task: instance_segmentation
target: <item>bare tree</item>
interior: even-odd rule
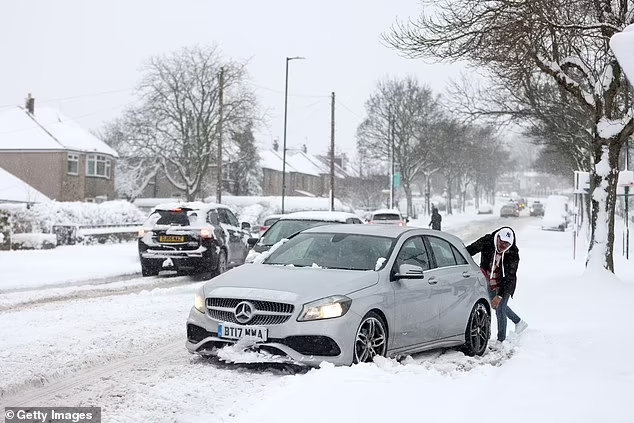
[[[160,169],[160,165],[154,157],[148,155],[144,149],[139,147],[138,139],[140,135],[135,132],[138,127],[131,119],[131,115],[128,113],[122,117],[106,124],[96,133],[98,137],[120,154],[116,162],[115,169],[115,190],[117,194],[129,201],[133,201],[142,194]]]
[[[139,86],[140,104],[132,114],[131,119],[137,127],[136,146],[146,155],[156,157],[164,175],[175,188],[182,191],[188,200],[194,199],[208,175],[211,164],[216,162],[219,131],[219,110],[220,74],[222,70],[224,95],[223,128],[228,134],[235,127],[254,117],[257,107],[255,93],[245,84],[247,76],[245,65],[223,59],[217,47],[187,47],[167,55],[154,57],[149,60],[145,68],[145,73]]]
[[[546,77],[569,96],[588,116],[592,116],[591,130],[592,136],[592,232],[588,258],[588,263],[595,267],[599,266],[613,272],[614,217],[619,156],[624,142],[634,131],[634,113],[624,100],[630,95],[620,66],[609,48],[609,39],[634,21],[634,5],[631,0],[542,0],[520,1],[441,0],[423,2],[434,14],[423,14],[418,20],[403,24],[399,22],[385,39],[394,47],[410,57],[423,57],[449,61],[466,60],[474,65],[484,67],[498,78],[519,83],[529,74],[537,72]]]
[[[389,79],[379,82],[375,91],[366,102],[366,117],[357,130],[357,145],[368,157],[383,160],[388,164],[393,148],[395,165],[400,172],[402,185],[408,204],[408,215],[413,217],[412,187],[415,179],[430,161],[431,157],[426,147],[434,137],[435,125],[440,115],[439,97],[433,94],[431,88],[420,85],[413,76],[402,79]]]

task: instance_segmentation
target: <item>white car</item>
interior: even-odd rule
[[[401,214],[399,210],[393,209],[382,209],[373,212],[369,220],[368,224],[391,225],[404,226],[408,223],[408,219],[404,218]]]
[[[478,209],[478,214],[493,214],[493,208],[491,205],[487,204],[481,204]]]

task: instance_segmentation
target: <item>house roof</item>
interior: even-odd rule
[[[325,175],[330,173],[330,166],[329,162],[324,161],[322,157],[308,154],[301,151],[287,151],[286,160],[286,168],[287,172],[292,172],[315,176]],[[282,154],[273,150],[264,150],[260,152],[262,168],[282,171]],[[338,165],[335,164],[335,172],[337,177],[343,178],[349,175]]]
[[[0,202],[8,202],[33,203],[49,201],[50,199],[40,192],[22,180],[0,167]]]
[[[54,108],[36,108],[33,116],[20,106],[0,112],[0,150],[8,151],[41,150],[47,151],[56,150],[100,153],[118,157],[118,153],[99,139]]]
[[[260,152],[261,164],[261,168],[275,170],[281,172],[283,171],[283,160],[281,154],[273,150],[264,150]],[[297,171],[289,164],[289,157],[287,154],[287,159],[286,168],[287,172],[292,172]]]

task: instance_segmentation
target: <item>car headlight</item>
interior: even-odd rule
[[[205,298],[204,291],[204,287],[201,287],[195,296],[195,302],[194,307],[201,313],[205,314],[206,312]]]
[[[325,298],[305,304],[297,320],[300,321],[307,321],[337,318],[345,315],[350,308],[352,300],[345,296],[338,295]]]

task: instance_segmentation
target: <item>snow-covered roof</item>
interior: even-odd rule
[[[354,218],[360,218],[356,215],[351,213],[344,212],[328,211],[306,211],[304,212],[298,212],[286,214],[281,217],[280,216],[280,220],[311,220],[324,221],[341,222],[345,223],[347,219]]]
[[[275,170],[281,172],[283,171],[283,160],[281,154],[273,150],[265,150],[260,152],[261,164],[262,169],[268,169]],[[294,168],[290,165],[289,160],[289,156],[287,153],[286,170],[288,172],[295,172]]]
[[[54,108],[36,108],[33,116],[21,107],[15,107],[0,113],[0,150],[57,150],[100,153],[118,157],[118,153],[102,141]]]
[[[400,216],[400,211],[396,209],[380,209],[375,211],[371,213],[375,214],[399,214]]]
[[[49,198],[22,180],[0,167],[0,202],[5,201],[10,202],[33,203],[49,201],[51,200]]]

